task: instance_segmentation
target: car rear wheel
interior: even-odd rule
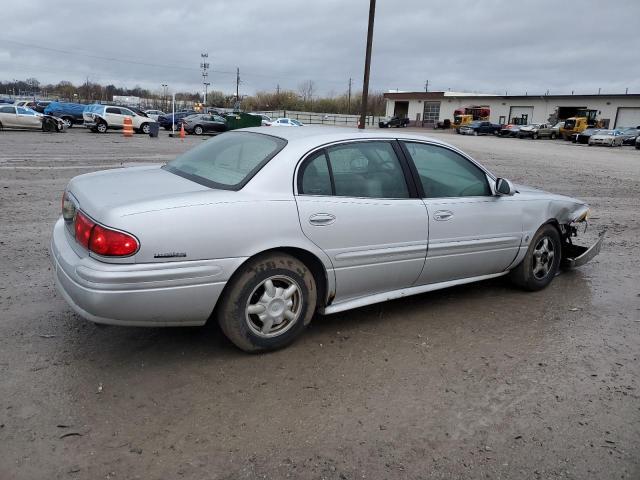
[[[317,299],[317,293],[314,277],[307,267],[295,257],[281,253],[271,253],[257,257],[241,267],[226,287],[216,311],[216,317],[225,335],[239,348],[248,352],[270,351],[285,347],[296,339],[310,322],[315,310]]]
[[[108,126],[107,128],[107,124],[101,121],[102,122],[97,123],[96,127],[95,128],[98,133],[106,133]]]
[[[557,137],[555,133],[551,133],[550,138],[551,140],[555,140]]]
[[[479,135],[478,131],[474,130],[473,133],[474,136],[478,136]]]
[[[532,139],[534,140],[538,139],[538,135],[537,133],[533,133],[532,135]]]
[[[63,121],[67,129],[72,128],[73,126],[73,119],[72,119],[68,117],[62,117],[62,121]]]
[[[525,290],[534,291],[539,290],[547,286],[553,279],[558,271],[561,259],[561,241],[559,232],[553,225],[545,224],[536,232],[531,241],[526,254],[523,260],[511,273],[511,280],[517,285]]]
[[[202,135],[203,131],[203,130],[202,126],[198,125],[197,124],[194,128],[194,133],[197,135]]]

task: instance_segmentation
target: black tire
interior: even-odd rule
[[[0,123],[0,131],[4,130],[3,129],[3,126],[1,121]],[[638,148],[637,146],[636,148]]]
[[[256,352],[276,350],[285,347],[299,337],[311,320],[315,311],[317,300],[317,292],[314,278],[311,272],[301,261],[287,254],[275,252],[259,256],[249,261],[238,270],[227,285],[216,308],[215,314],[222,330],[231,342],[245,352]],[[289,321],[283,320],[282,333],[267,337],[256,332],[256,325],[260,326],[258,316],[246,312],[249,302],[253,302],[267,291],[263,283],[272,278],[276,287],[279,278],[292,280],[298,288],[296,295],[297,312],[295,319]]]
[[[55,132],[57,129],[55,124],[54,121],[46,117],[43,121],[42,126],[42,130],[45,132]]]
[[[538,139],[538,135],[537,133],[533,133],[532,135],[532,139],[534,140]]]
[[[636,143],[635,145],[635,149],[640,150],[640,143]],[[2,129],[2,125],[0,123],[0,130]]]
[[[551,140],[555,140],[557,137],[558,136],[554,133],[551,133],[550,138]]]
[[[144,123],[140,126],[139,131],[139,133],[142,133],[148,135],[150,131],[150,126],[148,123]]]
[[[169,126],[165,126],[163,127],[166,131],[170,131],[171,129],[171,127]]]
[[[73,118],[69,117],[63,117],[61,118],[65,124],[67,129],[69,129],[73,127],[74,121],[73,123]]]
[[[193,130],[193,133],[196,135],[202,135],[202,134],[204,131],[203,127],[199,125],[196,125]]]
[[[513,283],[522,288],[529,291],[536,291],[545,288],[553,279],[557,273],[561,262],[561,239],[558,231],[552,224],[545,224],[535,233],[529,245],[529,248],[522,262],[511,272],[510,277]],[[550,259],[550,254],[539,256],[540,247],[544,245],[544,240],[548,241],[554,256]],[[541,261],[546,268],[542,271],[536,272],[536,266],[540,265]]]
[[[99,121],[96,125],[95,129],[97,133],[106,133],[108,126],[105,122],[101,121]]]

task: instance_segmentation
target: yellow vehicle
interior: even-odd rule
[[[564,121],[564,126],[559,131],[561,136],[566,140],[570,140],[572,135],[582,132],[588,128],[600,127],[600,122],[596,119],[598,111],[589,109],[582,109],[577,112],[575,116],[568,118]]]
[[[452,129],[453,127],[459,134],[459,128],[462,126],[469,124],[474,120],[473,115],[465,114],[463,115],[455,115],[454,117],[454,121],[452,125]]]

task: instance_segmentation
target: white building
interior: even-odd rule
[[[580,109],[597,110],[597,118],[610,128],[640,126],[640,94],[598,95],[542,95],[506,96],[453,92],[389,92],[384,94],[386,101],[386,115],[408,117],[415,126],[433,127],[438,121],[453,120],[455,109],[469,107],[481,107],[490,109],[490,121],[501,124],[510,123],[529,123],[546,122],[552,119],[563,120],[572,116]]]

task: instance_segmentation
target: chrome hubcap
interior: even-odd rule
[[[533,253],[533,276],[539,280],[545,278],[553,268],[555,253],[553,244],[548,237],[545,236],[535,245]]]
[[[271,277],[265,280],[255,288],[250,296],[246,306],[245,313],[247,324],[253,333],[262,337],[274,337],[282,334],[291,328],[299,318],[302,310],[302,292],[297,282],[289,277],[282,275]]]

